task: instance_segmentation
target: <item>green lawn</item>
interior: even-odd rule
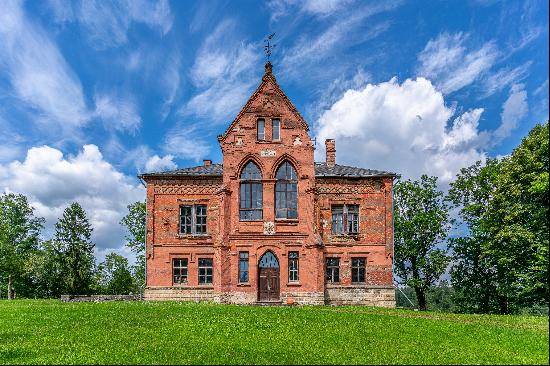
[[[63,303],[59,301],[19,300],[10,302],[0,300],[0,364],[83,363],[111,363],[178,364],[182,363],[277,364],[313,363],[378,364],[549,364],[548,317],[460,315],[433,312],[425,313],[403,310],[356,307],[262,307],[164,302]]]

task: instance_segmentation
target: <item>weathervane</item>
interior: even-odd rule
[[[270,42],[275,35],[275,33],[273,33],[270,35],[265,39],[264,38],[264,43],[266,43],[265,47],[264,45],[264,50],[267,57],[268,63],[270,60],[273,48],[277,47],[276,46],[276,44],[271,44],[271,42]]]

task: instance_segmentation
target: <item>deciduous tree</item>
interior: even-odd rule
[[[22,296],[28,295],[32,290],[29,286],[29,279],[26,275],[25,268],[25,263],[28,259],[30,254],[38,249],[40,231],[43,229],[44,219],[35,216],[34,209],[28,202],[27,198],[22,194],[4,194],[0,196],[0,277],[1,285],[8,294],[8,298],[11,298],[15,290]]]
[[[136,264],[132,269],[136,285],[140,291],[143,291],[145,284],[145,250],[146,228],[146,203],[138,201],[127,206],[128,210],[128,214],[121,220],[120,224],[126,227],[127,231],[126,240],[126,246],[132,250],[136,255]]]
[[[426,294],[428,289],[435,284],[446,269],[449,259],[444,250],[440,249],[447,237],[450,226],[448,207],[444,200],[443,194],[436,186],[437,178],[423,175],[419,181],[406,180],[397,183],[394,188],[395,220],[395,255],[394,260],[397,273],[401,280],[407,285],[414,288],[420,310],[427,310]]]

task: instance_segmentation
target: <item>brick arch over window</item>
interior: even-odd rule
[[[244,166],[239,175],[240,183],[239,205],[240,211],[240,220],[246,221],[263,220],[263,197],[262,172],[256,163],[252,160],[249,160]]]
[[[300,173],[301,167],[301,166],[297,160],[291,155],[287,153],[284,153],[274,161],[269,170],[267,173],[269,178],[272,179],[276,179],[276,175],[279,168],[285,161],[289,162],[294,168],[296,170],[297,176],[298,177]]]
[[[298,179],[296,170],[292,163],[285,159],[279,166],[275,175],[276,182],[275,189],[275,219],[298,219],[298,210],[297,206],[298,198]]]

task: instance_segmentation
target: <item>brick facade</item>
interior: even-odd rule
[[[303,304],[360,304],[393,307],[395,303],[392,282],[393,230],[392,217],[392,185],[395,174],[337,165],[335,140],[327,140],[327,163],[314,163],[314,145],[308,133],[309,127],[278,85],[268,62],[260,85],[223,135],[218,138],[223,155],[223,165],[205,161],[205,166],[141,175],[147,186],[147,231],[146,242],[147,274],[145,299],[210,300],[223,303],[255,303],[261,300],[258,287],[267,285],[268,291],[274,291],[277,280],[260,279],[259,261],[266,252],[272,251],[278,263],[278,291],[270,301]],[[261,173],[262,206],[261,219],[244,221],[240,217],[241,172],[248,162],[255,163]],[[276,195],[277,171],[285,161],[295,169],[297,184],[297,218],[284,219],[276,218]],[[182,235],[180,225],[180,208],[180,206],[206,205],[206,233]],[[350,234],[333,234],[332,215],[335,205],[359,208],[358,232]],[[339,258],[339,282],[327,283],[325,279],[325,258]],[[199,259],[212,259],[212,283],[199,284]],[[186,259],[187,278],[183,283],[174,283],[173,271],[174,259]],[[365,275],[363,281],[352,283],[352,263],[355,258],[365,259]],[[239,282],[239,252],[248,253],[248,281]],[[297,280],[289,281],[289,252],[298,252]],[[258,139],[258,120],[265,121],[265,133]],[[280,121],[279,139],[275,141],[277,133],[273,127],[275,119]]]

